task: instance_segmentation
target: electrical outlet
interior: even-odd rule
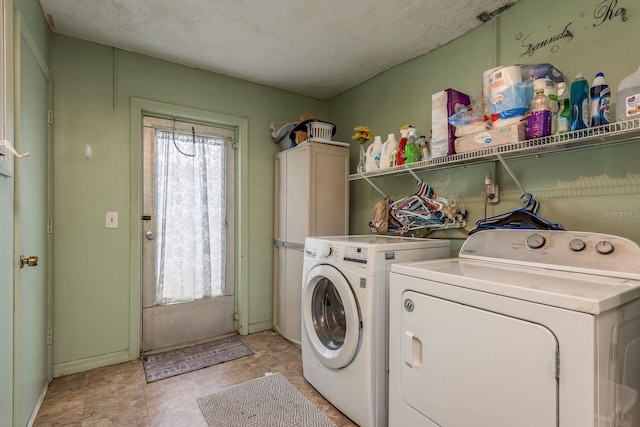
[[[487,192],[488,203],[491,204],[497,204],[499,201],[499,185],[497,184],[493,184],[490,189],[488,187]]]
[[[499,189],[498,184],[494,184],[493,175],[488,173],[485,178],[485,193],[489,204],[494,204],[498,203],[499,199]]]
[[[108,228],[118,228],[118,212],[107,212],[106,215],[106,222],[105,227]]]

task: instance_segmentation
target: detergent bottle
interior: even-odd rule
[[[567,91],[566,84],[563,82],[558,82],[558,95],[559,113],[557,119],[557,133],[565,133],[570,131],[570,118],[571,110],[569,97]]]
[[[638,117],[640,114],[640,67],[637,71],[622,79],[619,84],[617,90],[615,111],[616,117],[616,121],[623,121]]]
[[[420,156],[418,149],[416,145],[416,127],[410,127],[409,130],[407,141],[405,148],[405,163],[408,164],[413,163],[418,161]]]
[[[382,146],[381,136],[375,136],[373,143],[369,145],[366,152],[366,156],[365,171],[367,172],[376,171],[380,169],[380,161]]]
[[[570,120],[571,131],[574,131],[588,128],[590,122],[589,99],[589,85],[582,74],[578,73],[570,87],[570,103],[571,107]]]
[[[388,136],[387,140],[383,143],[381,152],[380,163],[380,169],[386,169],[392,166],[391,162],[393,157],[394,159],[397,155],[397,149],[399,144],[395,137],[395,134],[391,133]]]

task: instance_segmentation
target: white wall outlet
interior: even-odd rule
[[[106,215],[106,222],[105,227],[108,228],[118,228],[118,212],[107,212]]]

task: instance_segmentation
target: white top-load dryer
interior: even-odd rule
[[[565,231],[514,230],[491,230],[474,233],[463,243],[459,258],[393,265],[390,281],[390,426],[487,427],[640,427],[640,246],[626,239],[605,234]]]
[[[424,239],[371,235],[306,238],[305,246],[302,287],[302,357],[304,378],[330,402],[349,418],[362,427],[381,427],[387,425],[388,309],[388,280],[392,263],[450,257],[450,242],[446,240]]]

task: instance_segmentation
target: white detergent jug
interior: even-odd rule
[[[380,161],[381,157],[382,145],[381,136],[375,136],[373,143],[369,145],[366,152],[366,156],[365,171],[367,172],[376,171],[380,169]]]
[[[623,121],[635,118],[640,115],[640,67],[637,71],[622,79],[619,84],[617,89],[616,104],[615,112],[617,121]]]
[[[386,141],[382,145],[380,161],[380,169],[386,169],[392,167],[392,158],[396,157],[399,144],[395,137],[395,134],[389,133]]]

